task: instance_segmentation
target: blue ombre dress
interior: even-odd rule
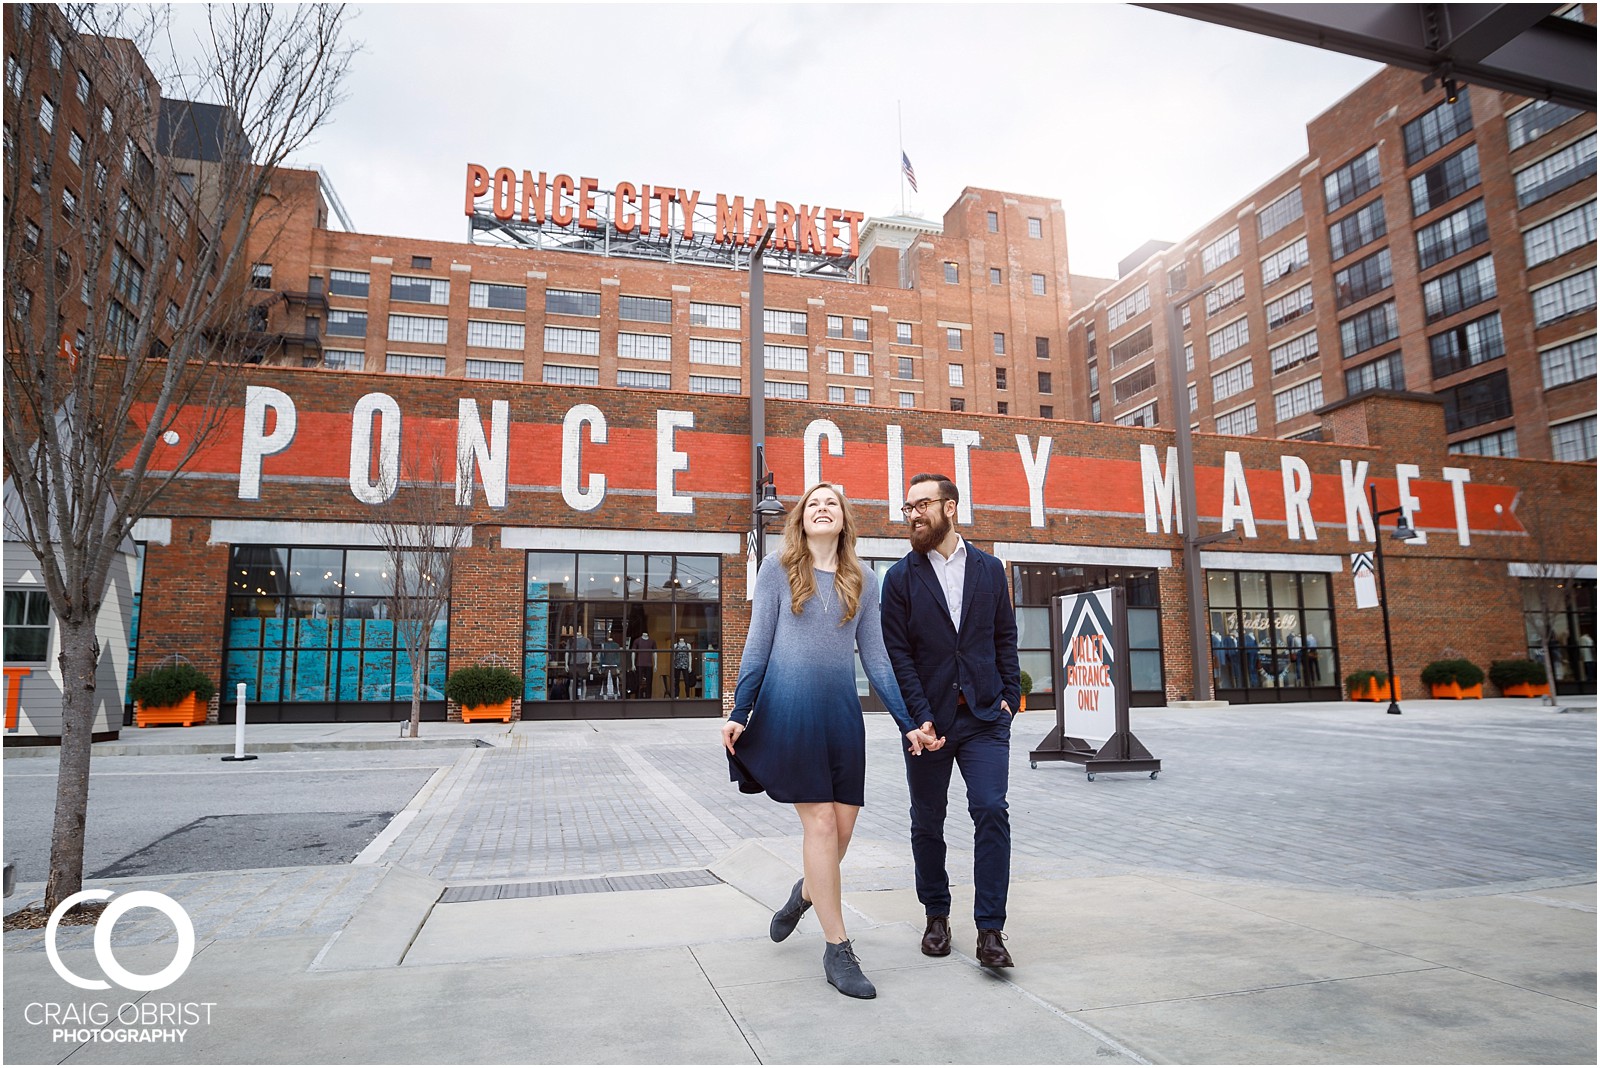
[[[916,728],[903,702],[882,638],[877,578],[865,571],[858,612],[841,626],[842,610],[831,572],[815,571],[818,594],[808,599],[799,615],[793,613],[788,575],[774,553],[765,558],[758,574],[750,626],[742,654],[732,721],[748,724],[730,759],[730,777],[745,792],[765,792],[781,803],[835,802],[857,806],[864,804],[865,728],[853,670],[857,648],[871,683],[904,733]]]

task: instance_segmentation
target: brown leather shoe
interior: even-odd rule
[[[1012,958],[1004,945],[1004,935],[1001,930],[979,929],[976,948],[976,957],[979,964],[986,967],[999,968],[1009,968],[1014,966]]]
[[[947,956],[951,951],[951,937],[948,916],[929,916],[925,933],[921,942],[921,950],[923,954],[933,957]]]

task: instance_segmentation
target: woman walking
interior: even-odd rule
[[[812,486],[786,519],[782,551],[768,556],[758,574],[750,628],[743,650],[733,712],[721,731],[733,778],[743,792],[766,792],[776,801],[794,805],[803,829],[803,876],[771,921],[770,936],[775,942],[787,938],[806,911],[815,906],[826,942],[823,962],[826,979],[842,993],[859,999],[876,997],[846,934],[841,905],[840,866],[864,800],[865,729],[855,685],[854,660],[857,648],[872,683],[916,754],[941,743],[909,718],[883,644],[876,578],[865,575],[855,552],[856,525],[848,502],[828,483]]]

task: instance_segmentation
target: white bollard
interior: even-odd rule
[[[256,755],[246,755],[244,751],[245,741],[246,715],[246,684],[242,682],[236,685],[236,717],[235,750],[233,755],[221,757],[222,761],[244,761],[257,759]]]

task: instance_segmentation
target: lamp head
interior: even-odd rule
[[[754,510],[757,515],[766,518],[770,518],[784,514],[785,509],[777,497],[775,486],[770,473],[761,485],[762,496]]]
[[[1395,540],[1401,542],[1409,542],[1418,538],[1418,533],[1410,527],[1403,513],[1398,520],[1396,527],[1391,536]]]

